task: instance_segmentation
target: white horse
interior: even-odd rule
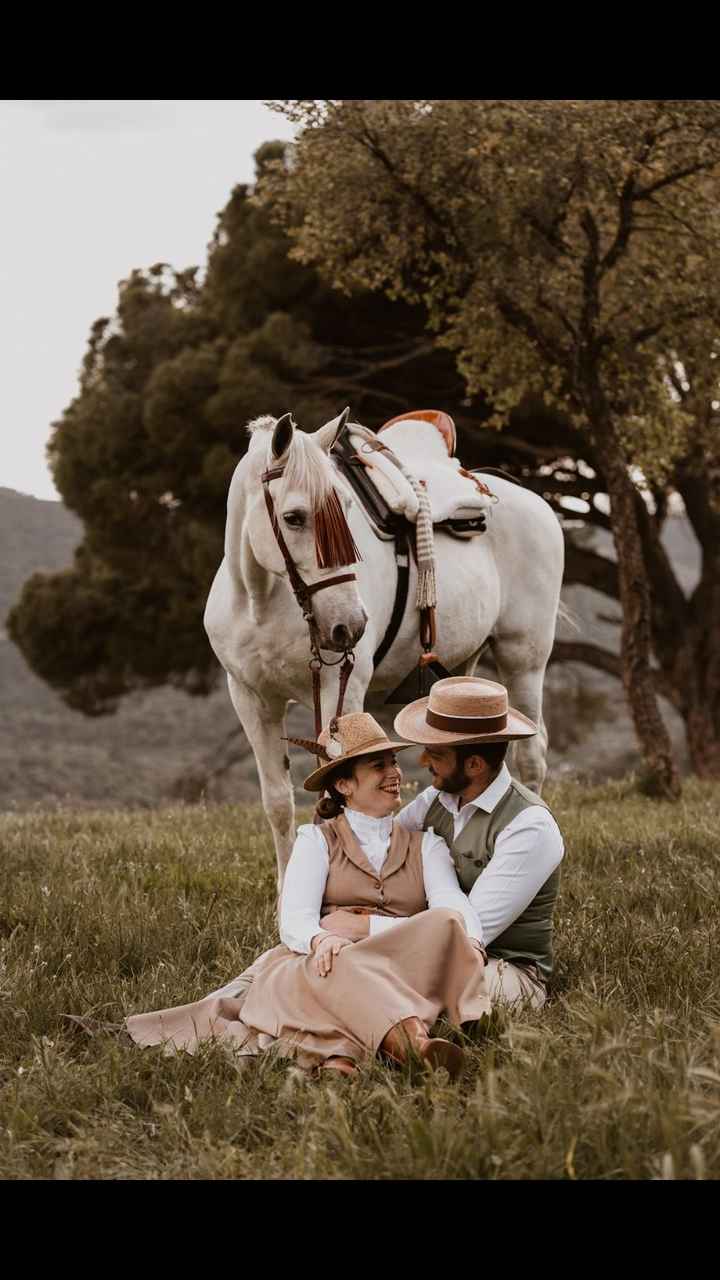
[[[289,414],[279,420],[265,416],[250,424],[250,449],[237,466],[229,489],[224,557],[211,588],[204,619],[210,642],[227,675],[230,697],[255,756],[264,806],[273,834],[281,882],[294,839],[294,801],[285,742],[287,708],[293,701],[312,708],[309,631],[293,593],[265,502],[262,475],[269,468],[284,466],[284,473],[268,482],[285,542],[304,581],[312,584],[337,575],[337,568],[317,569],[313,516],[333,488],[342,506],[362,559],[351,567],[358,580],[327,587],[311,597],[320,650],[340,653],[354,645],[355,665],[345,696],[344,713],[363,710],[366,696],[393,691],[417,662],[420,652],[411,567],[411,593],[403,622],[389,652],[373,672],[373,655],[385,633],[393,610],[397,575],[393,542],[380,542],[328,455],[347,411],[311,435],[295,430]],[[532,492],[495,476],[488,480],[499,500],[489,515],[487,532],[466,541],[436,532],[438,659],[450,671],[470,675],[488,641],[501,680],[507,685],[511,704],[539,724],[539,734],[516,745],[514,764],[523,781],[539,792],[545,776],[547,736],[541,710],[544,672],[553,646],[563,568],[563,537],[549,504]],[[338,690],[337,671],[322,668],[322,718],[324,724],[335,713]]]

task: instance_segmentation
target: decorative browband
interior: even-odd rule
[[[478,717],[456,716],[443,715],[432,711],[428,708],[425,716],[426,722],[429,726],[443,730],[464,733],[491,733],[503,730],[507,727],[507,713],[496,716]]]

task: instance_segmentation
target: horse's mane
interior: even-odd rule
[[[306,496],[314,518],[316,555],[318,567],[322,568],[349,565],[362,558],[353,538],[336,491],[339,478],[325,453],[308,434],[295,430],[283,463],[284,471],[276,499],[280,506],[291,491],[299,491]],[[252,438],[259,432],[267,437],[276,424],[276,419],[266,415],[247,424]],[[268,467],[272,466],[272,458],[266,457]]]
[[[278,499],[281,503],[290,491],[298,490],[307,496],[311,511],[317,511],[329,497],[338,479],[325,453],[315,444],[310,435],[296,429],[284,461],[284,472],[278,492]],[[268,414],[255,419],[249,423],[247,429],[252,438],[258,433],[269,435],[276,425],[276,419]],[[268,458],[268,466],[272,466],[272,459]]]

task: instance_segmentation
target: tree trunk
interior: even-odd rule
[[[702,777],[720,779],[720,472],[699,444],[677,469],[676,483],[684,502],[688,519],[701,549],[702,563],[700,580],[687,604],[685,633],[669,675],[678,697],[682,699],[681,713],[686,723],[687,740],[693,771]]]
[[[686,720],[687,741],[693,771],[698,777],[716,780],[720,779],[720,735],[718,731],[718,719],[708,704],[704,702],[691,708]]]
[[[688,619],[684,639],[669,674],[679,709],[685,721],[688,747],[693,771],[700,777],[720,779],[720,562],[717,553],[704,556],[703,575],[687,607]]]
[[[604,421],[597,433],[598,450],[611,504],[612,528],[617,557],[620,599],[622,607],[622,641],[623,681],[635,729],[646,767],[646,788],[653,794],[676,798],[680,795],[680,784],[668,733],[659,711],[651,662],[652,646],[652,619],[650,594],[635,503],[635,489],[628,474],[621,447],[617,441],[612,423]]]

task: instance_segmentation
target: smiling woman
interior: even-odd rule
[[[316,805],[316,815],[323,820],[337,817],[346,806],[383,818],[395,809],[400,796],[400,785],[402,774],[394,751],[388,751],[355,761],[350,760],[339,766],[325,779],[326,795]]]

